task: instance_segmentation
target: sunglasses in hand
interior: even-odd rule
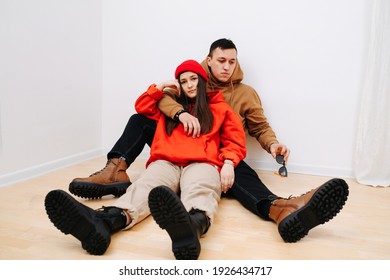
[[[277,163],[284,165],[280,167],[278,171],[278,173],[274,172],[276,173],[274,174],[278,174],[283,177],[287,177],[288,175],[287,169],[285,163],[284,156],[280,154],[278,154],[277,153],[276,158]]]

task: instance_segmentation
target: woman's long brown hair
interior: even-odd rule
[[[191,114],[196,117],[199,121],[201,129],[201,134],[207,133],[211,131],[213,124],[214,118],[209,107],[209,99],[207,95],[206,88],[206,81],[198,74],[197,96],[195,98],[194,105]],[[185,110],[189,111],[191,102],[185,94],[183,89],[180,84],[180,89],[182,93],[178,98],[176,95],[176,101],[183,106]],[[170,118],[166,117],[166,130],[168,135],[171,135],[172,131],[180,122],[176,120],[176,121]],[[180,81],[180,75],[179,78]]]

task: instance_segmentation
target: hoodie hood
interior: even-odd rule
[[[225,102],[224,95],[223,97],[222,91],[218,90],[215,91],[207,92],[207,95],[209,99],[210,104],[214,104],[218,103]]]
[[[242,88],[243,72],[238,61],[232,75],[227,82],[220,82],[213,76],[207,63],[207,58],[202,61],[201,65],[205,70],[209,78],[207,85],[207,91],[221,90],[224,98],[227,103],[237,112],[241,109],[237,106],[235,106],[236,91],[242,91],[238,88]],[[241,92],[244,93],[244,91]]]
[[[227,82],[221,82],[216,79],[211,73],[210,69],[207,63],[207,58],[203,60],[201,64],[204,69],[206,72],[209,78],[208,83],[207,82],[209,91],[210,90],[221,89],[228,87],[230,87],[235,84],[241,83],[243,79],[244,75],[239,63],[238,60],[235,68],[232,75]]]

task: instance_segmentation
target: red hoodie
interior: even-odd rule
[[[180,166],[185,166],[194,162],[205,162],[221,168],[225,159],[231,159],[235,166],[246,157],[246,148],[245,133],[243,129],[241,121],[238,116],[224,100],[223,96],[221,91],[208,92],[209,102],[209,106],[214,117],[214,121],[211,131],[196,138],[188,135],[184,132],[184,128],[181,123],[173,130],[170,136],[167,133],[165,127],[165,117],[159,110],[156,103],[161,99],[164,93],[157,88],[153,83],[137,100],[135,104],[135,108],[137,112],[157,121],[157,126],[150,153],[151,155],[147,162],[146,167],[152,162],[158,160],[166,160]]]

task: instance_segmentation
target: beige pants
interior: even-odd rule
[[[113,206],[128,210],[126,211],[131,215],[132,221],[126,228],[130,228],[150,215],[150,210],[148,204],[148,196],[150,191],[157,186],[165,185],[180,195],[182,201],[187,211],[189,211],[193,208],[205,211],[211,222],[213,221],[217,209],[221,194],[221,187],[220,176],[217,168],[205,163],[194,163],[184,167],[177,166],[167,161],[159,160],[150,164],[146,170],[141,175],[139,179],[132,183],[125,194],[116,201]]]

